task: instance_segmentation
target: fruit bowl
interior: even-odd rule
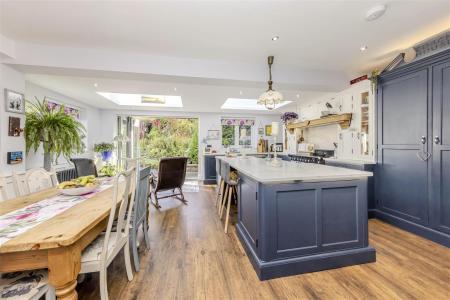
[[[71,188],[59,189],[62,194],[71,196],[75,196],[84,195],[92,192],[100,185],[96,184],[98,185],[79,187]]]
[[[99,186],[99,182],[97,180],[94,176],[90,175],[91,176],[84,176],[68,181],[63,182],[58,185],[58,188],[62,194],[66,195],[75,196],[87,194],[92,192]]]

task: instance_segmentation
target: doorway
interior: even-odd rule
[[[188,158],[188,163],[186,177],[186,181],[198,180],[198,129],[199,123],[197,118],[167,117],[160,117],[138,116],[133,118],[139,127],[138,136],[135,140],[133,147],[141,158],[142,163],[146,165],[150,165],[153,169],[157,169],[161,158],[166,157],[175,157],[184,156]]]

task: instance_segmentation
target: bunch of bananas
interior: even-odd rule
[[[85,187],[92,187],[98,185],[98,183],[94,175],[90,175],[88,176],[84,176],[68,181],[63,182],[58,185],[59,190],[60,189],[67,189]]]

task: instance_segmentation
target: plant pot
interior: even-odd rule
[[[102,159],[103,161],[107,161],[111,158],[112,154],[112,151],[103,151],[102,153],[101,151]]]

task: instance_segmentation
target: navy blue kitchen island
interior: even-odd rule
[[[221,168],[238,170],[240,180],[238,188],[238,221],[236,225],[237,234],[258,276],[262,280],[359,264],[374,262],[376,258],[375,249],[368,245],[367,195],[367,180],[372,174],[368,172],[321,165],[290,162],[282,162],[281,167],[274,167],[263,159],[254,157],[238,158],[219,157]]]

